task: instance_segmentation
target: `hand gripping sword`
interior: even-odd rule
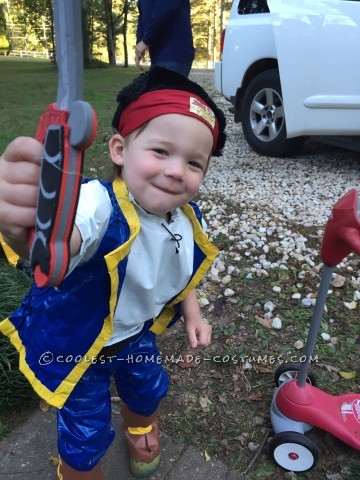
[[[81,11],[81,0],[53,0],[57,63],[58,67],[58,87],[56,103],[49,105],[39,122],[36,137],[44,146],[41,168],[35,231],[30,235],[32,244],[30,255],[30,262],[33,269],[35,282],[40,288],[47,285],[56,286],[60,284],[67,272],[70,259],[70,240],[74,224],[82,177],[84,151],[92,142],[96,133],[97,123],[96,114],[90,105],[82,100],[83,92],[83,61]]]

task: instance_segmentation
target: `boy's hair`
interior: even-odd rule
[[[217,119],[219,127],[219,133],[217,142],[212,154],[214,156],[220,156],[226,140],[225,127],[226,124],[224,114],[201,86],[184,76],[177,73],[161,67],[152,67],[149,71],[140,75],[118,93],[117,98],[118,106],[112,121],[112,125],[117,131],[119,125],[121,116],[126,107],[132,102],[142,95],[149,92],[166,89],[179,90],[186,91],[194,94],[201,98],[214,113]]]

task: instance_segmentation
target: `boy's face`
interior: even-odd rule
[[[209,159],[213,143],[213,137],[209,128],[199,120],[188,116],[177,114],[166,114],[152,119],[143,131],[136,136],[131,136],[125,143],[121,135],[115,135],[110,141],[110,151],[113,162],[122,167],[122,176],[129,190],[140,205],[147,211],[163,218],[172,210],[185,204],[196,195],[202,183]]]

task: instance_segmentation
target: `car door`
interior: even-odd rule
[[[360,135],[360,0],[267,0],[271,14],[278,60],[288,137],[303,135]]]

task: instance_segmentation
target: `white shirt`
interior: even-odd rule
[[[139,217],[141,226],[140,231],[135,239],[128,256],[126,274],[115,310],[113,334],[105,345],[110,345],[132,336],[141,331],[145,321],[154,318],[159,314],[166,303],[186,287],[193,270],[193,229],[190,221],[181,208],[173,210],[170,223],[155,215],[147,212],[138,205],[130,193],[129,197],[135,208]],[[71,259],[69,272],[79,264],[89,260],[95,253],[106,231],[112,208],[107,189],[95,180],[81,186],[79,203],[75,222],[82,237],[82,244],[79,254]]]

